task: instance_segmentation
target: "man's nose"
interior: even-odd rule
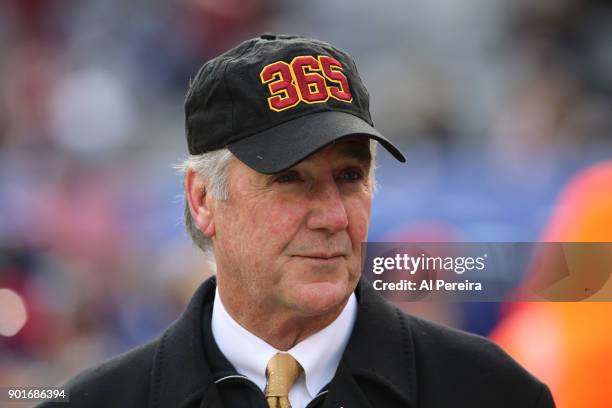
[[[315,230],[326,230],[331,233],[334,233],[346,229],[348,225],[348,216],[342,195],[335,181],[331,180],[328,182],[323,183],[311,192],[310,198],[312,201],[312,207],[307,222],[307,228]]]

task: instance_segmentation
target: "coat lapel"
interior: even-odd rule
[[[212,382],[204,395],[199,406],[201,408],[223,408],[217,386]]]
[[[356,291],[359,307],[354,329],[342,359],[336,378],[331,383],[329,396],[342,393],[342,396],[335,397],[332,403],[352,400],[352,404],[329,406],[336,408],[343,406],[344,408],[367,407],[367,400],[372,403],[378,399],[383,391],[395,394],[395,400],[401,401],[401,407],[416,407],[417,401],[416,365],[414,346],[412,337],[402,312],[385,300],[373,290],[370,283],[362,277]],[[339,392],[332,390],[336,385],[336,379],[342,382]],[[370,385],[367,389],[358,385],[366,383]],[[357,393],[361,388],[367,391]],[[347,377],[352,377],[352,383]]]
[[[370,403],[359,386],[356,382],[350,370],[341,362],[327,394],[322,408],[374,408]]]

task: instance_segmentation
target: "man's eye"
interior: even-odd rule
[[[361,171],[355,170],[349,170],[345,171],[340,174],[340,178],[344,181],[357,181],[363,179],[363,175]]]
[[[283,173],[277,176],[274,180],[279,183],[289,183],[294,182],[299,180],[298,175],[295,173],[289,172],[291,173]]]

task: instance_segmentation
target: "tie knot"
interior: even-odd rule
[[[299,376],[302,370],[301,366],[290,354],[284,353],[277,353],[268,362],[266,370],[267,384],[265,392],[266,397],[283,397],[287,398],[289,391]]]

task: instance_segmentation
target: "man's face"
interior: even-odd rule
[[[213,240],[218,270],[219,286],[225,303],[230,301],[244,306],[257,305],[270,312],[290,313],[300,316],[314,316],[337,312],[355,288],[361,273],[361,243],[366,240],[371,209],[372,191],[370,176],[371,159],[368,139],[348,139],[331,145],[286,171],[271,176],[258,173],[237,160],[230,165],[229,186],[229,200],[212,202],[215,233]]]

